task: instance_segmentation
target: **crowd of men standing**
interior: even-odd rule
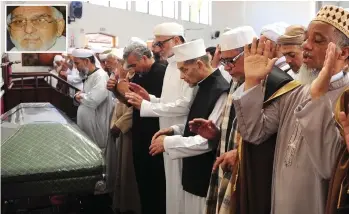
[[[349,208],[348,151],[345,146],[345,138],[349,142],[349,83],[348,69],[349,57],[349,12],[339,7],[329,5],[323,7],[307,27],[279,22],[264,26],[259,37],[251,26],[242,26],[228,30],[220,36],[219,46],[207,48],[202,39],[186,41],[183,26],[176,23],[162,23],[154,27],[154,42],[151,49],[142,41],[133,40],[123,49],[98,52],[87,49],[75,49],[68,53],[69,72],[64,73],[69,81],[79,84],[79,78],[83,84],[83,89],[72,96],[78,105],[77,123],[86,134],[99,145],[105,155],[107,170],[107,189],[113,199],[113,207],[116,213],[163,214],[223,214],[227,213],[254,214],[317,214],[348,213]]]

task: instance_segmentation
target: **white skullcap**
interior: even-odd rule
[[[118,48],[120,49],[116,49],[115,51],[112,51],[112,54],[118,58],[121,59],[123,59],[124,48]]]
[[[168,23],[163,23],[155,26],[153,32],[154,36],[180,36],[184,37],[184,30],[183,26],[177,23],[173,22],[166,22]]]
[[[274,42],[277,42],[277,39],[282,35],[285,33],[286,28],[290,26],[289,24],[282,22],[278,22],[276,23],[275,23],[263,26],[261,31],[261,35],[263,35]]]
[[[108,54],[100,54],[99,57],[100,60],[103,61],[107,59]]]
[[[220,39],[220,45],[221,51],[224,51],[231,50],[243,47],[248,44],[252,43],[254,37],[258,37],[252,27],[248,26],[241,26],[228,31],[222,34],[221,38]]]
[[[54,62],[63,61],[64,60],[62,56],[60,55],[55,55],[54,60]]]
[[[206,48],[203,39],[199,39],[197,40],[196,40],[189,42],[176,46],[174,46],[172,50],[173,50],[174,55],[177,62],[183,62],[188,60],[193,59],[206,55]]]
[[[129,44],[130,43],[131,44],[135,42],[138,43],[142,44],[146,46],[147,46],[147,43],[141,39],[137,37],[131,37]]]
[[[94,56],[94,54],[92,50],[86,49],[74,49],[72,53],[72,54],[74,57],[83,58],[87,58],[93,56]]]

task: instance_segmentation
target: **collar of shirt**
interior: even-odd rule
[[[167,58],[167,61],[169,64],[175,62],[175,58],[173,54],[171,57]]]
[[[343,71],[340,72],[332,76],[330,81],[331,83],[336,81],[344,77],[344,75]]]

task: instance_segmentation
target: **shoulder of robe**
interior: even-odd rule
[[[272,101],[285,94],[302,85],[301,84],[301,83],[297,81],[293,80],[293,78],[288,74],[286,72],[275,66],[273,66],[273,68],[271,72],[266,79],[265,88],[264,107],[265,107],[271,103]]]

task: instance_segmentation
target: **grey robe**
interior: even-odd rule
[[[323,214],[325,209],[327,192],[329,181],[336,162],[337,157],[343,145],[341,136],[333,118],[334,103],[344,89],[344,87],[349,85],[349,75],[345,75],[338,80],[331,83],[330,90],[326,95],[317,100],[312,101],[310,97],[309,86],[302,86],[289,93],[284,95],[262,111],[263,101],[263,93],[261,84],[255,87],[246,92],[246,94],[239,98],[237,92],[233,102],[236,112],[238,123],[240,133],[244,140],[254,144],[259,144],[265,140],[274,133],[278,133],[275,150],[272,192],[272,203],[271,214]]]

